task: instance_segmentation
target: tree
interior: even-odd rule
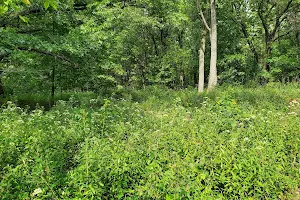
[[[201,10],[200,0],[197,0],[197,8],[201,18],[202,18],[202,24],[201,41],[199,51],[199,71],[198,92],[200,93],[204,91],[204,85],[205,73],[204,75],[205,53],[206,43],[207,29],[205,25],[206,21],[204,20],[206,16],[201,16],[204,15],[202,9]]]
[[[4,70],[5,75],[2,81],[5,91],[46,92],[54,97],[56,89],[65,90],[89,90],[96,91],[111,90],[118,85],[140,87],[155,84],[161,84],[173,88],[178,88],[180,81],[180,72],[184,72],[184,85],[194,85],[198,83],[199,92],[204,90],[204,80],[208,82],[208,89],[212,89],[219,83],[244,83],[253,79],[270,76],[274,80],[292,80],[299,72],[299,51],[298,0],[287,0],[279,1],[245,0],[204,1],[196,0],[197,5],[191,4],[186,0],[138,0],[125,0],[121,1],[113,0],[100,1],[92,0],[77,1],[69,0],[40,0],[36,1],[26,0],[2,0],[0,7],[0,69]],[[210,42],[205,41],[208,34],[210,38]],[[210,47],[210,54],[204,52]],[[210,55],[210,65],[206,61]],[[12,89],[5,88],[8,84]],[[223,34],[218,35],[217,31]],[[264,68],[268,73],[263,72]]]
[[[295,30],[285,27],[287,23],[293,14],[293,13],[297,13],[297,7],[299,4],[297,1],[293,0],[273,1],[269,0],[268,1],[260,0],[252,0],[250,1],[233,1],[233,7],[236,14],[236,19],[235,21],[239,23],[244,36],[255,58],[256,62],[262,64],[263,68],[266,72],[270,72],[271,69],[270,64],[270,60],[272,56],[272,51],[274,42],[291,34]],[[264,31],[261,34],[261,28]],[[263,34],[263,37],[260,35]]]
[[[204,77],[205,79],[204,73],[205,55],[206,41],[207,29],[205,27],[204,23],[202,23],[202,30],[200,47],[199,52],[199,77],[198,88],[198,92],[200,93],[204,91]]]
[[[209,27],[207,22],[202,11],[201,6],[198,2],[198,4],[200,8],[200,14],[202,18],[202,21],[206,28],[209,32],[210,34],[211,50],[210,67],[209,79],[208,86],[208,90],[210,90],[214,88],[217,84],[217,22],[216,9],[216,5],[215,0],[210,0],[210,7],[211,15],[210,13],[211,19],[211,28]]]
[[[216,5],[215,0],[211,0],[210,2],[211,16],[211,28],[210,32],[211,42],[211,50],[210,69],[209,80],[208,84],[208,88],[209,90],[214,88],[217,84],[217,22],[216,9]]]
[[[4,95],[4,90],[2,84],[1,77],[3,72],[4,71],[0,70],[0,96],[3,95]]]
[[[265,40],[265,53],[264,70],[269,72],[270,70],[270,64],[268,59],[271,57],[272,53],[272,43],[277,40],[284,35],[280,35],[276,36],[281,26],[286,20],[290,11],[293,6],[293,0],[283,1],[277,2],[279,1],[266,1],[262,0],[257,3],[258,8],[257,12],[262,24],[264,30]],[[285,33],[283,34],[289,34],[289,32]]]

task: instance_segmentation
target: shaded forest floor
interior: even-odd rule
[[[300,176],[300,89],[298,85],[270,84],[264,87],[251,88],[241,87],[221,87],[211,92],[198,95],[195,90],[187,90],[175,91],[159,87],[149,87],[144,90],[121,89],[113,94],[111,98],[104,98],[92,93],[76,93],[69,101],[60,101],[47,112],[42,109],[28,110],[20,108],[9,102],[2,106],[0,113],[0,199],[154,199],[299,199]]]

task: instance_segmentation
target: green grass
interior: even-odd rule
[[[265,87],[252,88],[242,87],[221,87],[211,92],[199,95],[193,90],[175,91],[158,87],[149,87],[143,90],[124,89],[116,92],[112,98],[104,100],[92,94],[84,100],[61,101],[49,111],[36,110],[29,112],[8,103],[0,110],[0,199],[208,199],[285,199],[298,198],[297,193],[300,187],[300,88],[296,85],[269,84]]]
[[[42,93],[38,93],[34,94],[28,93],[29,94],[24,94],[12,95],[5,98],[0,98],[0,105],[6,104],[8,101],[12,102],[18,106],[29,110],[33,110],[38,108],[42,108],[45,110],[50,110],[53,105],[51,105],[51,96],[48,94]],[[92,92],[75,92],[69,91],[71,92],[64,92],[56,94],[54,98],[55,103],[59,101],[69,101],[69,103],[71,103],[75,106],[82,105],[91,106],[93,103],[95,107],[96,106],[95,102],[89,100],[97,100],[97,106],[100,107],[102,106],[104,101],[102,100],[106,97],[100,95],[100,96]]]

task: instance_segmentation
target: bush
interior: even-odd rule
[[[221,87],[209,93],[198,94],[192,90],[174,91],[156,87],[136,91],[130,90],[136,97],[103,100],[101,109],[90,104],[75,106],[72,101],[67,102],[61,101],[49,111],[35,110],[31,112],[21,109],[10,103],[1,109],[0,122],[0,199],[7,199],[143,199],[275,199],[287,197],[300,186],[299,161],[300,141],[299,116],[300,112],[299,89],[294,85],[285,86],[272,84],[262,88]],[[138,103],[135,98],[141,98]]]

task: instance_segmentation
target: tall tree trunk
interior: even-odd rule
[[[268,60],[270,57],[272,52],[271,45],[271,41],[270,43],[269,38],[267,38],[266,45],[265,53],[266,55],[264,67],[264,70],[268,72],[270,71],[270,64]]]
[[[55,100],[55,72],[56,56],[55,59],[55,63],[53,64],[52,71],[52,75],[51,79],[52,83],[51,90],[51,106],[54,106]],[[53,10],[52,15],[52,32],[54,36],[55,33],[55,13]]]
[[[140,65],[140,71],[142,79],[142,85],[143,89],[145,89],[145,85],[146,81],[144,80],[146,80],[144,70],[142,65]]]
[[[4,95],[4,89],[3,88],[1,79],[3,71],[1,69],[0,72],[0,96],[3,95]]]
[[[296,38],[296,45],[299,49],[300,45],[300,32],[297,31],[295,36]],[[297,56],[297,59],[299,59],[299,55],[297,54],[296,58]]]
[[[217,24],[216,11],[215,0],[211,0],[210,2],[211,14],[211,30],[210,34],[211,44],[211,51],[210,68],[209,81],[208,86],[208,90],[213,89],[217,84],[217,65],[216,67],[217,61]]]
[[[207,30],[204,24],[204,22],[202,22],[202,36],[199,52],[199,71],[198,88],[198,92],[200,93],[204,91],[204,72],[205,56],[206,40]]]
[[[160,37],[163,53],[166,48],[165,38],[164,34],[164,30],[162,27],[160,30]]]
[[[51,106],[53,106],[55,102],[55,64],[53,64],[52,70],[51,83],[52,81],[51,85],[52,83],[51,88]]]
[[[154,39],[154,35],[152,35],[153,45],[154,43],[154,48],[156,56],[159,56],[158,49],[155,38]]]
[[[144,51],[144,57],[143,64],[140,65],[140,70],[142,78],[142,85],[145,90],[146,84],[146,79],[144,69],[147,69],[148,63],[148,58],[147,53],[148,52]]]
[[[179,46],[182,50],[183,46],[183,41],[184,29],[180,30],[182,31],[179,31],[178,36],[178,40]]]

